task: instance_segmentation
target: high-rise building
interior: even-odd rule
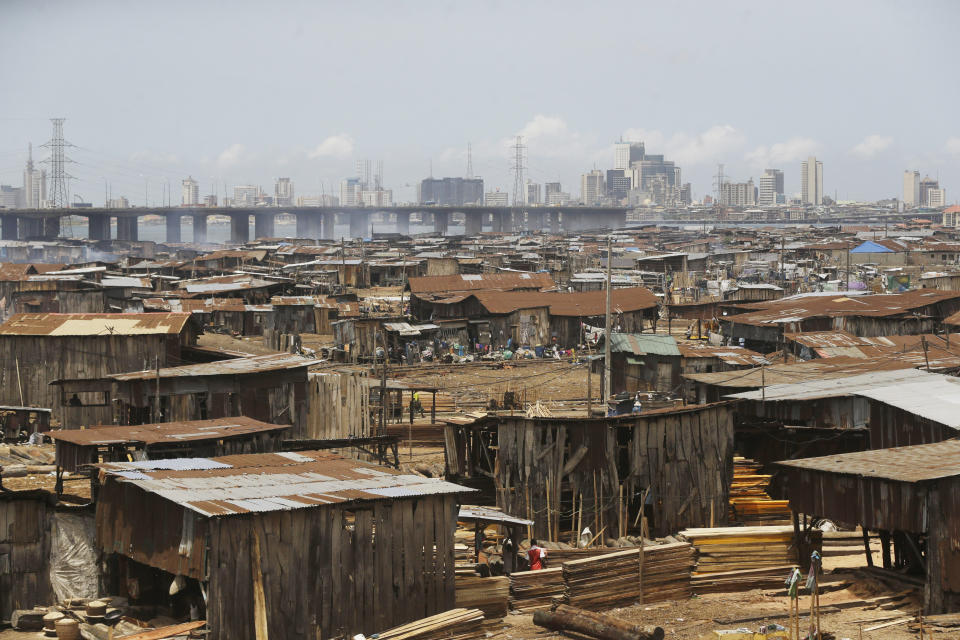
[[[561,183],[557,182],[549,182],[544,184],[544,204],[550,204],[550,199],[552,194],[559,193],[561,192]]]
[[[669,200],[675,197],[679,187],[678,180],[678,172],[674,162],[665,160],[663,154],[644,155],[643,159],[631,163],[632,174],[631,179],[631,188],[649,195],[651,200],[658,204],[665,204]]]
[[[753,206],[757,203],[756,198],[757,191],[752,178],[746,182],[742,183],[724,182],[721,188],[721,205],[742,207],[747,206]]]
[[[498,191],[484,193],[484,205],[488,206],[503,207],[509,206],[509,194],[498,190]]]
[[[367,188],[371,185],[372,180],[371,161],[368,159],[356,161],[356,174],[363,190]]]
[[[596,205],[603,199],[606,190],[603,171],[595,169],[587,173],[581,175],[581,201],[586,205],[591,206]]]
[[[927,191],[927,206],[931,208],[941,208],[946,206],[946,197],[944,188],[932,188]]]
[[[232,206],[239,207],[249,207],[256,206],[260,195],[260,187],[251,185],[238,185],[233,187],[233,202]]]
[[[362,202],[363,184],[360,177],[355,177],[342,180],[340,186],[340,202],[342,206],[359,206]]]
[[[361,192],[361,200],[364,205],[370,207],[388,207],[393,205],[392,194],[392,190],[380,189],[372,189],[370,190],[365,190]]]
[[[23,189],[19,187],[15,187],[8,185],[0,185],[0,208],[14,209],[21,207],[21,200],[23,196]]]
[[[919,183],[919,206],[926,207],[934,206],[930,204],[929,193],[932,190],[939,189],[939,184],[938,180],[925,176]]]
[[[422,180],[419,186],[418,201],[423,204],[428,203],[449,206],[477,205],[484,201],[484,184],[482,178],[435,178],[431,177]]]
[[[527,180],[525,192],[525,203],[528,205],[536,205],[541,203],[541,184]]]
[[[692,204],[692,190],[691,183],[688,182],[683,184],[680,189],[679,199],[681,204]]]
[[[645,147],[643,142],[635,143],[622,141],[615,143],[615,156],[614,169],[619,170],[627,170],[631,168],[632,163],[643,159],[645,154]]]
[[[823,166],[822,162],[816,160],[815,156],[811,156],[801,164],[801,197],[804,204],[819,206],[823,204]]]
[[[108,200],[107,204],[107,208],[116,209],[123,209],[130,208],[130,203],[128,199],[123,196],[122,196]]]
[[[182,193],[181,206],[196,206],[200,203],[199,192],[199,183],[189,175],[187,179],[182,180]]]
[[[781,200],[784,193],[784,175],[782,170],[776,169],[766,169],[759,182],[759,187],[757,203],[762,206],[771,206],[777,204]]]
[[[907,207],[912,207],[919,206],[920,202],[920,176],[919,171],[904,170],[903,179],[903,193],[902,202]]]
[[[274,204],[277,206],[292,206],[294,203],[294,185],[290,178],[276,178],[275,185]]]
[[[206,207],[217,207],[218,201],[218,197],[214,194],[207,195],[203,197],[203,205]]]
[[[622,169],[613,169],[606,172],[606,194],[615,200],[619,200],[628,196],[631,184],[631,179],[626,170]]]

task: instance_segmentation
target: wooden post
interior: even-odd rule
[[[593,485],[594,491],[593,495],[594,515],[594,521],[595,528],[599,534],[600,530],[600,523],[598,503],[597,496],[597,482],[596,471],[594,471],[593,476]]]
[[[873,567],[873,562],[872,553],[870,548],[869,537],[869,530],[866,528],[862,528],[862,533],[867,565],[869,567]]]
[[[436,397],[437,391],[434,389],[432,393],[431,419],[431,424],[436,424]]]

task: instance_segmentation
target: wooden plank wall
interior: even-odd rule
[[[212,631],[210,638],[238,640],[271,637],[295,639],[343,637],[359,633],[370,634],[455,607],[453,539],[457,509],[453,496],[430,496],[364,504],[362,509],[341,505],[211,519],[210,595],[207,615]]]
[[[32,498],[25,496],[0,499],[0,619],[8,620],[13,610],[52,603],[54,597],[49,577],[50,538],[49,534],[52,509],[47,502],[47,497],[34,494]]]
[[[309,373],[307,385],[307,408],[303,438],[308,439],[334,439],[372,436],[370,417],[369,395],[365,374],[343,373]]]

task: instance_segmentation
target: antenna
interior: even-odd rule
[[[524,202],[524,190],[523,173],[525,169],[524,164],[524,156],[526,149],[522,142],[522,137],[517,135],[515,145],[513,146],[514,152],[514,162],[511,168],[514,173],[513,202],[513,206],[521,206]]]
[[[473,172],[472,153],[472,146],[469,141],[467,144],[467,162],[466,177],[471,180],[474,176]]]
[[[63,139],[63,128],[64,118],[52,118],[53,132],[51,140],[42,146],[50,149],[50,158],[44,161],[51,165],[51,191],[49,199],[51,208],[69,208],[69,193],[67,181],[73,177],[65,172],[65,163],[74,162],[65,156],[65,148],[74,146]]]

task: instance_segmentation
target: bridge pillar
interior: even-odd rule
[[[42,232],[43,238],[52,239],[59,237],[60,233],[61,220],[60,217],[47,217],[43,219]]]
[[[262,213],[254,215],[254,234],[256,239],[265,238],[273,238],[275,234],[275,229],[274,225],[275,219],[273,213]]]
[[[0,229],[0,237],[3,240],[18,240],[18,219],[16,216],[8,215],[4,215],[2,218],[2,229]]]
[[[561,229],[560,222],[560,215],[558,210],[552,210],[546,214],[549,219],[549,225],[551,234],[560,234]]]
[[[482,231],[483,212],[469,211],[465,213],[465,236],[478,236]]]
[[[18,220],[18,229],[19,239],[36,238],[42,236],[42,220],[37,218],[19,217]]]
[[[105,214],[94,214],[88,216],[88,239],[96,241],[111,240],[111,219],[109,215]]]
[[[231,225],[231,237],[230,239],[232,243],[245,243],[249,242],[249,213],[230,213]]]
[[[365,238],[369,230],[369,213],[365,211],[353,211],[349,213],[350,238]]]
[[[330,211],[326,212],[323,212],[318,220],[318,234],[321,239],[331,240],[335,239],[335,227],[337,219],[337,213]]]
[[[526,219],[523,227],[524,231],[541,232],[544,230],[544,213],[542,210],[533,209],[526,211]]]
[[[398,211],[396,214],[396,232],[405,235],[410,235],[410,211]]]
[[[134,242],[138,241],[138,216],[119,217],[117,219],[117,240],[122,241]]]
[[[193,217],[193,242],[197,244],[203,244],[207,242],[207,214],[195,214]]]
[[[181,243],[182,239],[181,226],[181,214],[178,212],[168,212],[165,216],[166,238],[166,243]]]
[[[295,214],[296,216],[296,234],[298,238],[318,239],[321,236],[320,230],[321,212],[299,212]]]
[[[434,223],[434,232],[443,235],[447,235],[449,223],[449,213],[445,211],[433,211]]]

